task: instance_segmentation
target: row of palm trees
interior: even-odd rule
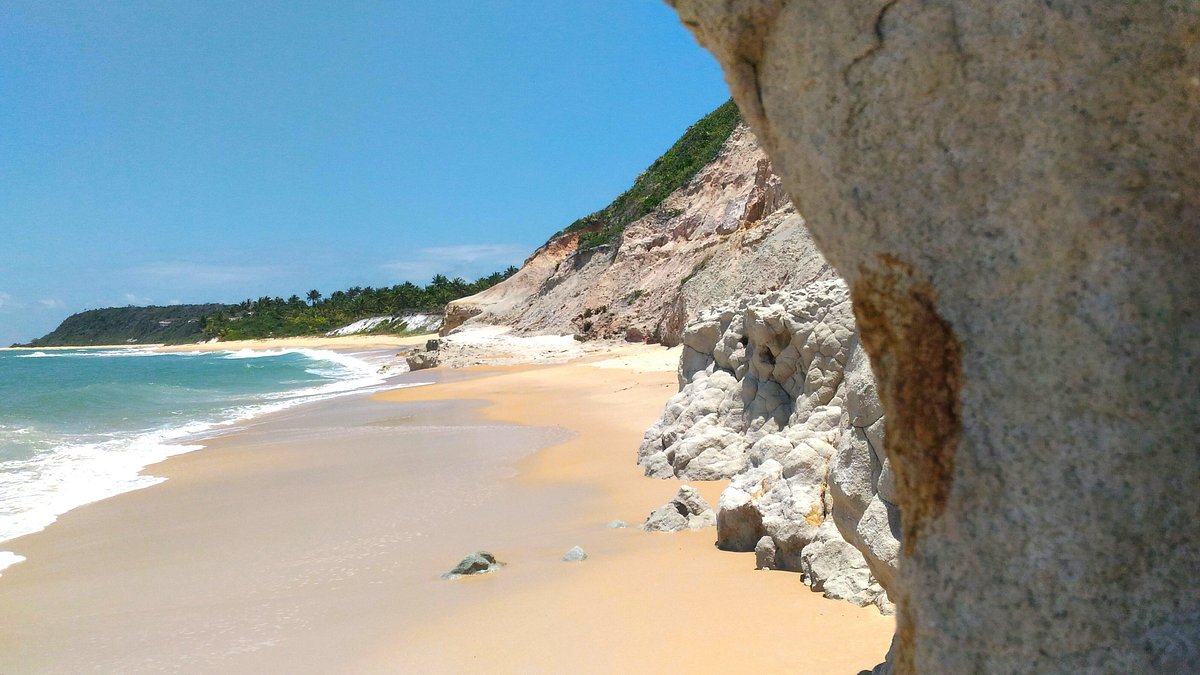
[[[357,286],[325,296],[317,289],[310,290],[303,299],[298,294],[287,298],[263,296],[256,300],[248,299],[223,311],[205,317],[204,332],[206,338],[248,339],[320,334],[366,317],[405,314],[419,312],[441,312],[448,302],[479,292],[499,283],[517,272],[517,268],[512,266],[504,270],[468,282],[460,277],[451,279],[441,274],[435,275],[429,284],[421,286],[409,282],[381,288]]]

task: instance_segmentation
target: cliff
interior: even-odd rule
[[[684,345],[677,394],[644,439],[637,458],[649,477],[731,481],[717,508],[717,545],[726,550],[758,552],[761,566],[802,573],[802,580],[828,596],[893,611],[885,589],[895,575],[900,522],[892,497],[893,480],[882,452],[883,423],[867,359],[859,348],[848,288],[821,257],[753,134],[740,123],[729,131],[712,160],[647,214],[630,222],[605,246],[582,248],[579,240],[593,230],[570,227],[538,250],[512,278],[482,293],[451,303],[445,324],[450,332],[461,325],[499,324],[524,332],[574,333],[581,338],[616,338]],[[624,195],[602,213],[619,212]],[[602,223],[604,219],[591,216],[581,222]]]
[[[1024,672],[1194,672],[1200,668],[1200,588],[1194,579],[1200,557],[1200,468],[1195,449],[1200,422],[1200,127],[1200,2],[958,1],[841,3],[672,0],[683,22],[721,63],[732,92],[810,224],[816,242],[849,284],[862,345],[871,360],[887,425],[886,449],[903,526],[899,563],[891,594],[898,607],[893,665],[901,673]]]
[[[506,325],[525,333],[573,333],[584,339],[610,338],[678,344],[686,324],[702,310],[742,294],[799,286],[835,276],[821,257],[752,132],[738,123],[721,143],[715,157],[649,211],[613,233],[611,242],[587,247],[606,226],[602,221],[560,233],[536,251],[512,278],[478,294],[452,302],[447,309],[444,334],[465,323]]]

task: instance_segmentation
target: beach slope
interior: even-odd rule
[[[717,552],[712,530],[667,535],[606,527],[615,518],[635,525],[674,494],[679,482],[644,479],[633,458],[642,433],[675,390],[674,354],[658,347],[623,347],[603,362],[494,368],[422,387],[319,403],[270,417],[147,470],[170,480],[72,511],[44,531],[5,544],[29,560],[6,570],[0,580],[0,672],[422,672],[590,672],[754,669],[768,672],[799,667],[810,673],[851,673],[871,667],[888,646],[894,620],[813,594],[793,574],[753,571],[753,555]],[[439,575],[476,548],[489,550],[508,565],[497,573],[452,581]],[[577,544],[589,553],[586,562],[562,562],[562,554]],[[701,491],[714,502],[721,485],[700,485]],[[439,372],[421,371],[407,377],[432,382]]]

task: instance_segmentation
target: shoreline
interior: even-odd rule
[[[186,662],[199,672],[249,672],[286,666],[297,672],[445,671],[486,664],[495,672],[555,670],[590,662],[601,672],[620,667],[714,667],[803,663],[813,672],[856,672],[883,659],[894,624],[892,619],[811,593],[794,574],[753,571],[753,556],[715,551],[711,532],[646,534],[634,528],[682,483],[644,478],[633,460],[641,434],[675,390],[674,359],[661,348],[631,346],[612,350],[613,357],[570,363],[451,371],[469,379],[320,402],[277,413],[147,469],[167,482],[75,509],[13,549],[30,559],[0,576],[0,626],[23,626],[19,634],[0,630],[0,671],[100,666],[136,671]],[[510,565],[497,574],[448,582],[437,577],[467,552],[487,547]],[[428,434],[418,460],[394,454],[403,434]],[[583,563],[563,563],[557,558],[578,543],[592,556]],[[280,583],[278,568],[307,569],[305,584]],[[665,625],[704,623],[695,635],[658,634]],[[171,639],[162,628],[187,628],[200,638]],[[696,484],[714,505],[721,484]],[[249,619],[267,613],[277,618],[274,630]],[[225,638],[202,629],[213,621],[226,625]],[[443,466],[458,457],[472,459],[448,474]],[[96,647],[98,632],[124,647]],[[603,526],[615,518],[635,526],[621,531]],[[732,611],[739,626],[721,626],[719,618]],[[672,647],[678,639],[690,642],[685,656]],[[230,573],[244,597],[230,596]],[[515,433],[521,447],[504,446]],[[125,593],[106,591],[105,580]]]
[[[446,376],[432,373],[426,377],[410,376],[407,371],[386,372],[394,362],[395,351],[382,347],[374,341],[334,338],[315,343],[311,339],[297,340],[287,339],[225,343],[228,347],[217,349],[215,343],[205,350],[162,348],[145,349],[146,345],[114,348],[136,350],[140,353],[157,353],[191,355],[250,351],[264,353],[311,350],[332,352],[351,359],[363,368],[377,371],[365,381],[362,374],[316,386],[327,391],[296,390],[283,392],[284,398],[270,397],[250,406],[227,410],[224,417],[194,418],[166,423],[158,427],[129,431],[124,439],[144,456],[122,474],[106,474],[102,477],[110,482],[95,483],[87,496],[22,514],[26,522],[0,538],[0,578],[12,566],[25,561],[26,557],[11,550],[11,542],[45,530],[66,514],[104,500],[155,486],[166,479],[149,473],[149,469],[172,458],[202,450],[226,435],[235,435],[256,424],[310,406],[347,397],[366,396],[384,389],[418,386],[429,383],[421,380],[438,381]],[[49,351],[112,351],[114,346],[44,348]],[[114,454],[108,459],[129,462],[129,458]],[[316,354],[313,359],[326,359]],[[41,351],[23,349],[11,351]]]
[[[170,353],[220,351],[236,351],[244,349],[261,350],[296,348],[321,348],[337,350],[377,350],[424,345],[426,340],[437,338],[437,332],[405,336],[385,335],[353,335],[333,337],[319,336],[299,336],[295,337],[179,344],[171,345],[158,343],[132,344],[29,347],[0,347],[0,351],[56,351],[102,349],[106,350],[127,349],[146,349]]]

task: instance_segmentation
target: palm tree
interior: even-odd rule
[[[322,294],[318,290],[314,289],[308,292],[306,296],[309,302],[314,306],[321,300]]]

